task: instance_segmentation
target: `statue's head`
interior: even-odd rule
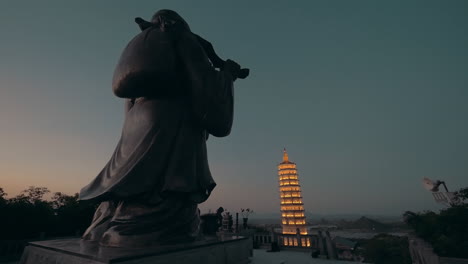
[[[174,11],[166,9],[162,9],[155,13],[152,18],[151,23],[152,23],[158,26],[164,31],[169,28],[175,28],[190,31],[190,28],[186,21],[177,13]]]

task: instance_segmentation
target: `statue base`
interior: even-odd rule
[[[250,262],[249,257],[252,256],[252,242],[250,238],[233,236],[220,239],[216,238],[209,238],[195,242],[144,248],[120,248],[102,247],[96,242],[83,241],[78,238],[31,242],[25,249],[21,259],[20,264],[47,264],[51,263],[82,264],[98,264],[109,263],[132,264],[144,264],[148,263],[169,264],[178,263],[182,264],[195,263],[218,264],[242,264]]]

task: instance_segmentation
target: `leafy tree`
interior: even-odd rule
[[[4,206],[6,204],[6,200],[7,199],[3,198],[7,196],[7,193],[4,192],[3,188],[0,187],[0,206]]]
[[[4,197],[8,194],[4,192],[3,188],[0,187],[0,198],[3,199],[4,199]]]
[[[68,195],[58,192],[54,193],[51,201],[44,200],[44,195],[50,192],[46,187],[36,187],[32,186],[10,199],[5,199],[6,194],[1,187],[0,190],[0,239],[40,239],[41,233],[45,233],[47,237],[54,236],[68,236],[83,232],[88,225],[89,225],[97,205],[93,202],[78,201],[78,194]]]
[[[54,216],[52,208],[48,202],[46,201],[36,199],[23,194],[21,194],[7,201],[7,205],[3,208],[1,213],[2,217],[2,223],[0,226],[0,233],[2,234],[2,238],[8,239],[39,238],[41,233],[46,232],[54,225]]]
[[[454,204],[457,205],[462,205],[468,202],[468,186],[467,188],[463,188],[455,192],[455,196],[454,200],[455,200]]]
[[[450,207],[441,211],[439,214],[429,211],[420,213],[406,212],[404,215],[405,222],[412,228],[418,236],[432,245],[435,253],[436,253],[440,256],[462,258],[468,258],[468,229],[468,204],[464,203],[456,203]],[[466,188],[461,192],[461,196],[468,189]]]
[[[72,196],[64,194],[60,192],[55,192],[52,198],[52,204],[53,208],[57,210],[63,208],[77,206],[78,204],[78,197],[79,197],[78,193],[76,193]]]
[[[78,200],[79,196],[77,192],[73,195],[67,195],[60,192],[56,192],[52,198],[52,206],[54,209],[56,216],[57,224],[54,231],[58,234],[62,235],[71,234],[82,233],[87,227],[89,225],[95,210],[96,210],[97,204],[93,202],[83,201]]]
[[[42,201],[43,196],[48,193],[50,192],[47,187],[40,187],[30,186],[29,188],[22,191],[22,192],[29,201],[31,203],[39,202]]]
[[[402,237],[394,236],[386,234],[380,234],[369,240],[364,240],[360,241],[359,254],[364,257],[366,263],[385,264],[393,264],[397,263],[402,264],[410,264],[412,263],[408,247],[408,241],[406,237]]]

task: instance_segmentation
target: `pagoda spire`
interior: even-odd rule
[[[284,148],[283,153],[283,162],[289,162],[288,153],[287,154],[286,148]]]

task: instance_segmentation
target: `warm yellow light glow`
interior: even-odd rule
[[[298,235],[296,234],[307,235],[306,222],[303,203],[298,175],[295,163],[290,162],[286,152],[283,157],[283,162],[278,165],[278,173],[280,196],[280,201],[282,214],[282,223],[283,227],[282,233],[286,235]],[[295,236],[287,238],[289,239],[284,238],[284,244],[290,246],[299,246],[306,247],[306,240],[303,238],[300,240]]]
[[[293,214],[288,214],[284,213],[283,212],[282,217],[295,217],[295,215]]]
[[[279,176],[279,180],[281,181],[282,180],[291,180],[289,179],[293,180],[297,180],[298,178],[298,176],[296,175],[282,175],[284,176]]]
[[[288,154],[287,153],[286,149],[284,149],[283,154],[283,162],[289,162]]]
[[[301,198],[301,197],[300,193],[286,193],[282,192],[284,193],[280,194],[280,197],[283,198]]]
[[[298,198],[293,199],[289,198],[290,199],[286,198],[282,198],[284,199],[281,199],[281,204],[293,204],[302,205],[302,199],[296,199]]]
[[[279,172],[280,177],[282,175],[286,175],[295,176],[297,174],[297,170],[295,169],[281,169]]]
[[[300,210],[304,210],[303,206],[281,206],[281,210],[284,211],[289,211]]]
[[[279,185],[282,186],[295,185],[299,185],[299,181],[297,180],[282,180],[284,181],[280,181]]]
[[[298,186],[289,186],[285,187],[280,187],[280,191],[284,192],[291,191],[300,191],[300,187]]]
[[[278,165],[278,169],[280,170],[289,169],[294,169],[296,168],[296,164],[290,163],[288,164],[282,164]]]

